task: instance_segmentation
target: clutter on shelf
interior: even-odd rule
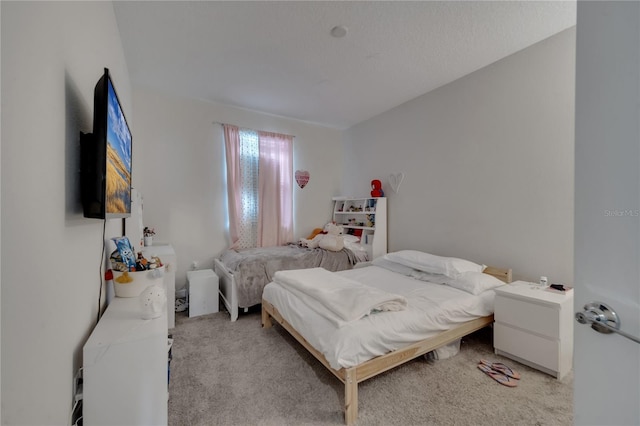
[[[126,236],[118,237],[112,239],[116,245],[116,249],[110,254],[111,268],[116,271],[123,272],[132,272],[150,270],[160,268],[164,265],[158,256],[153,256],[149,259],[146,259],[141,252],[137,252],[137,258],[134,254],[134,250],[129,240]]]
[[[146,298],[148,305],[143,306],[145,320],[153,318],[163,309],[158,307],[167,302],[164,289],[159,284],[164,274],[163,264],[159,257],[153,256],[149,259],[145,258],[140,251],[135,257],[133,248],[127,236],[112,238],[117,248],[110,255],[111,268],[107,271],[106,278],[113,280],[114,289],[116,297],[138,297],[147,289],[149,293]],[[162,299],[161,294],[165,294],[164,303]]]

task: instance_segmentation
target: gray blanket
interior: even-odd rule
[[[317,267],[321,267],[331,271],[337,271],[351,269],[357,260],[352,251],[346,248],[338,252],[334,252],[319,248],[312,249],[291,244],[286,246],[245,249],[241,250],[227,250],[221,255],[220,260],[233,274],[237,289],[238,307],[245,308],[261,303],[263,287],[271,281],[276,271],[282,270],[303,269]]]

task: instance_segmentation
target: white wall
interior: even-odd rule
[[[537,281],[542,274],[552,282],[572,283],[573,277],[573,188],[575,27],[353,127],[346,132],[344,186],[345,193],[368,193],[371,179],[382,179],[385,193],[389,198],[389,250],[410,248],[421,249],[437,254],[462,257],[482,263],[513,268],[515,277]],[[393,193],[387,181],[389,173],[404,173],[405,177],[398,194]]]
[[[79,131],[92,131],[93,89],[105,66],[110,68],[128,119],[133,121],[131,89],[120,38],[111,2],[2,2],[1,6],[2,150],[1,162],[2,246],[1,316],[2,336],[1,372],[2,424],[19,425],[67,424],[72,404],[72,379],[81,362],[82,347],[96,322],[100,285],[103,238],[103,221],[82,218],[79,191]],[[118,221],[107,222],[106,238],[119,235],[122,222]]]
[[[294,170],[308,170],[311,175],[309,183],[303,190],[294,185],[294,239],[306,236],[315,228],[322,226],[331,220],[332,196],[338,195],[342,178],[342,140],[340,131],[280,117],[201,101],[183,99],[136,87],[134,98],[136,122],[133,128],[133,162],[136,173],[136,187],[144,197],[144,224],[156,229],[154,241],[169,242],[174,246],[178,260],[176,288],[182,288],[186,282],[186,271],[190,269],[193,261],[198,262],[198,269],[213,267],[213,258],[229,246],[227,231],[226,180],[223,131],[220,123],[228,123],[243,127],[294,135]]]
[[[2,285],[2,273],[1,269],[2,261],[1,251],[2,243],[1,224],[0,226],[0,367],[2,364],[1,356],[2,350],[2,323],[1,319],[2,315],[1,303]],[[2,395],[1,389],[2,387],[1,370],[1,366],[0,369],[0,424],[3,424],[2,419],[2,411],[1,407]],[[2,207],[1,196],[0,199],[0,225],[2,221]],[[2,139],[0,136],[0,165],[1,163],[1,153]],[[2,9],[0,5],[0,23],[1,21],[2,13]],[[2,43],[1,31],[0,34],[0,47]],[[0,189],[2,180],[1,177],[1,172],[0,175]],[[0,83],[0,99],[1,97],[1,85]],[[1,79],[1,72],[0,70],[0,81]]]

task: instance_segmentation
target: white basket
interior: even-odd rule
[[[162,285],[162,281],[164,274],[164,264],[162,267],[150,270],[133,272],[126,272],[113,271],[113,281],[115,296],[124,298],[131,297],[138,297],[149,285],[158,284]],[[118,282],[119,278],[121,281],[123,274],[127,274],[132,280],[129,282]]]

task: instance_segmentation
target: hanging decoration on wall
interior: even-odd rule
[[[404,173],[397,173],[395,174],[390,174],[389,177],[389,183],[394,193],[398,193],[401,184],[404,178]]]
[[[305,187],[308,183],[310,178],[310,173],[307,171],[301,170],[297,170],[295,173],[295,178],[297,183],[301,189]]]

